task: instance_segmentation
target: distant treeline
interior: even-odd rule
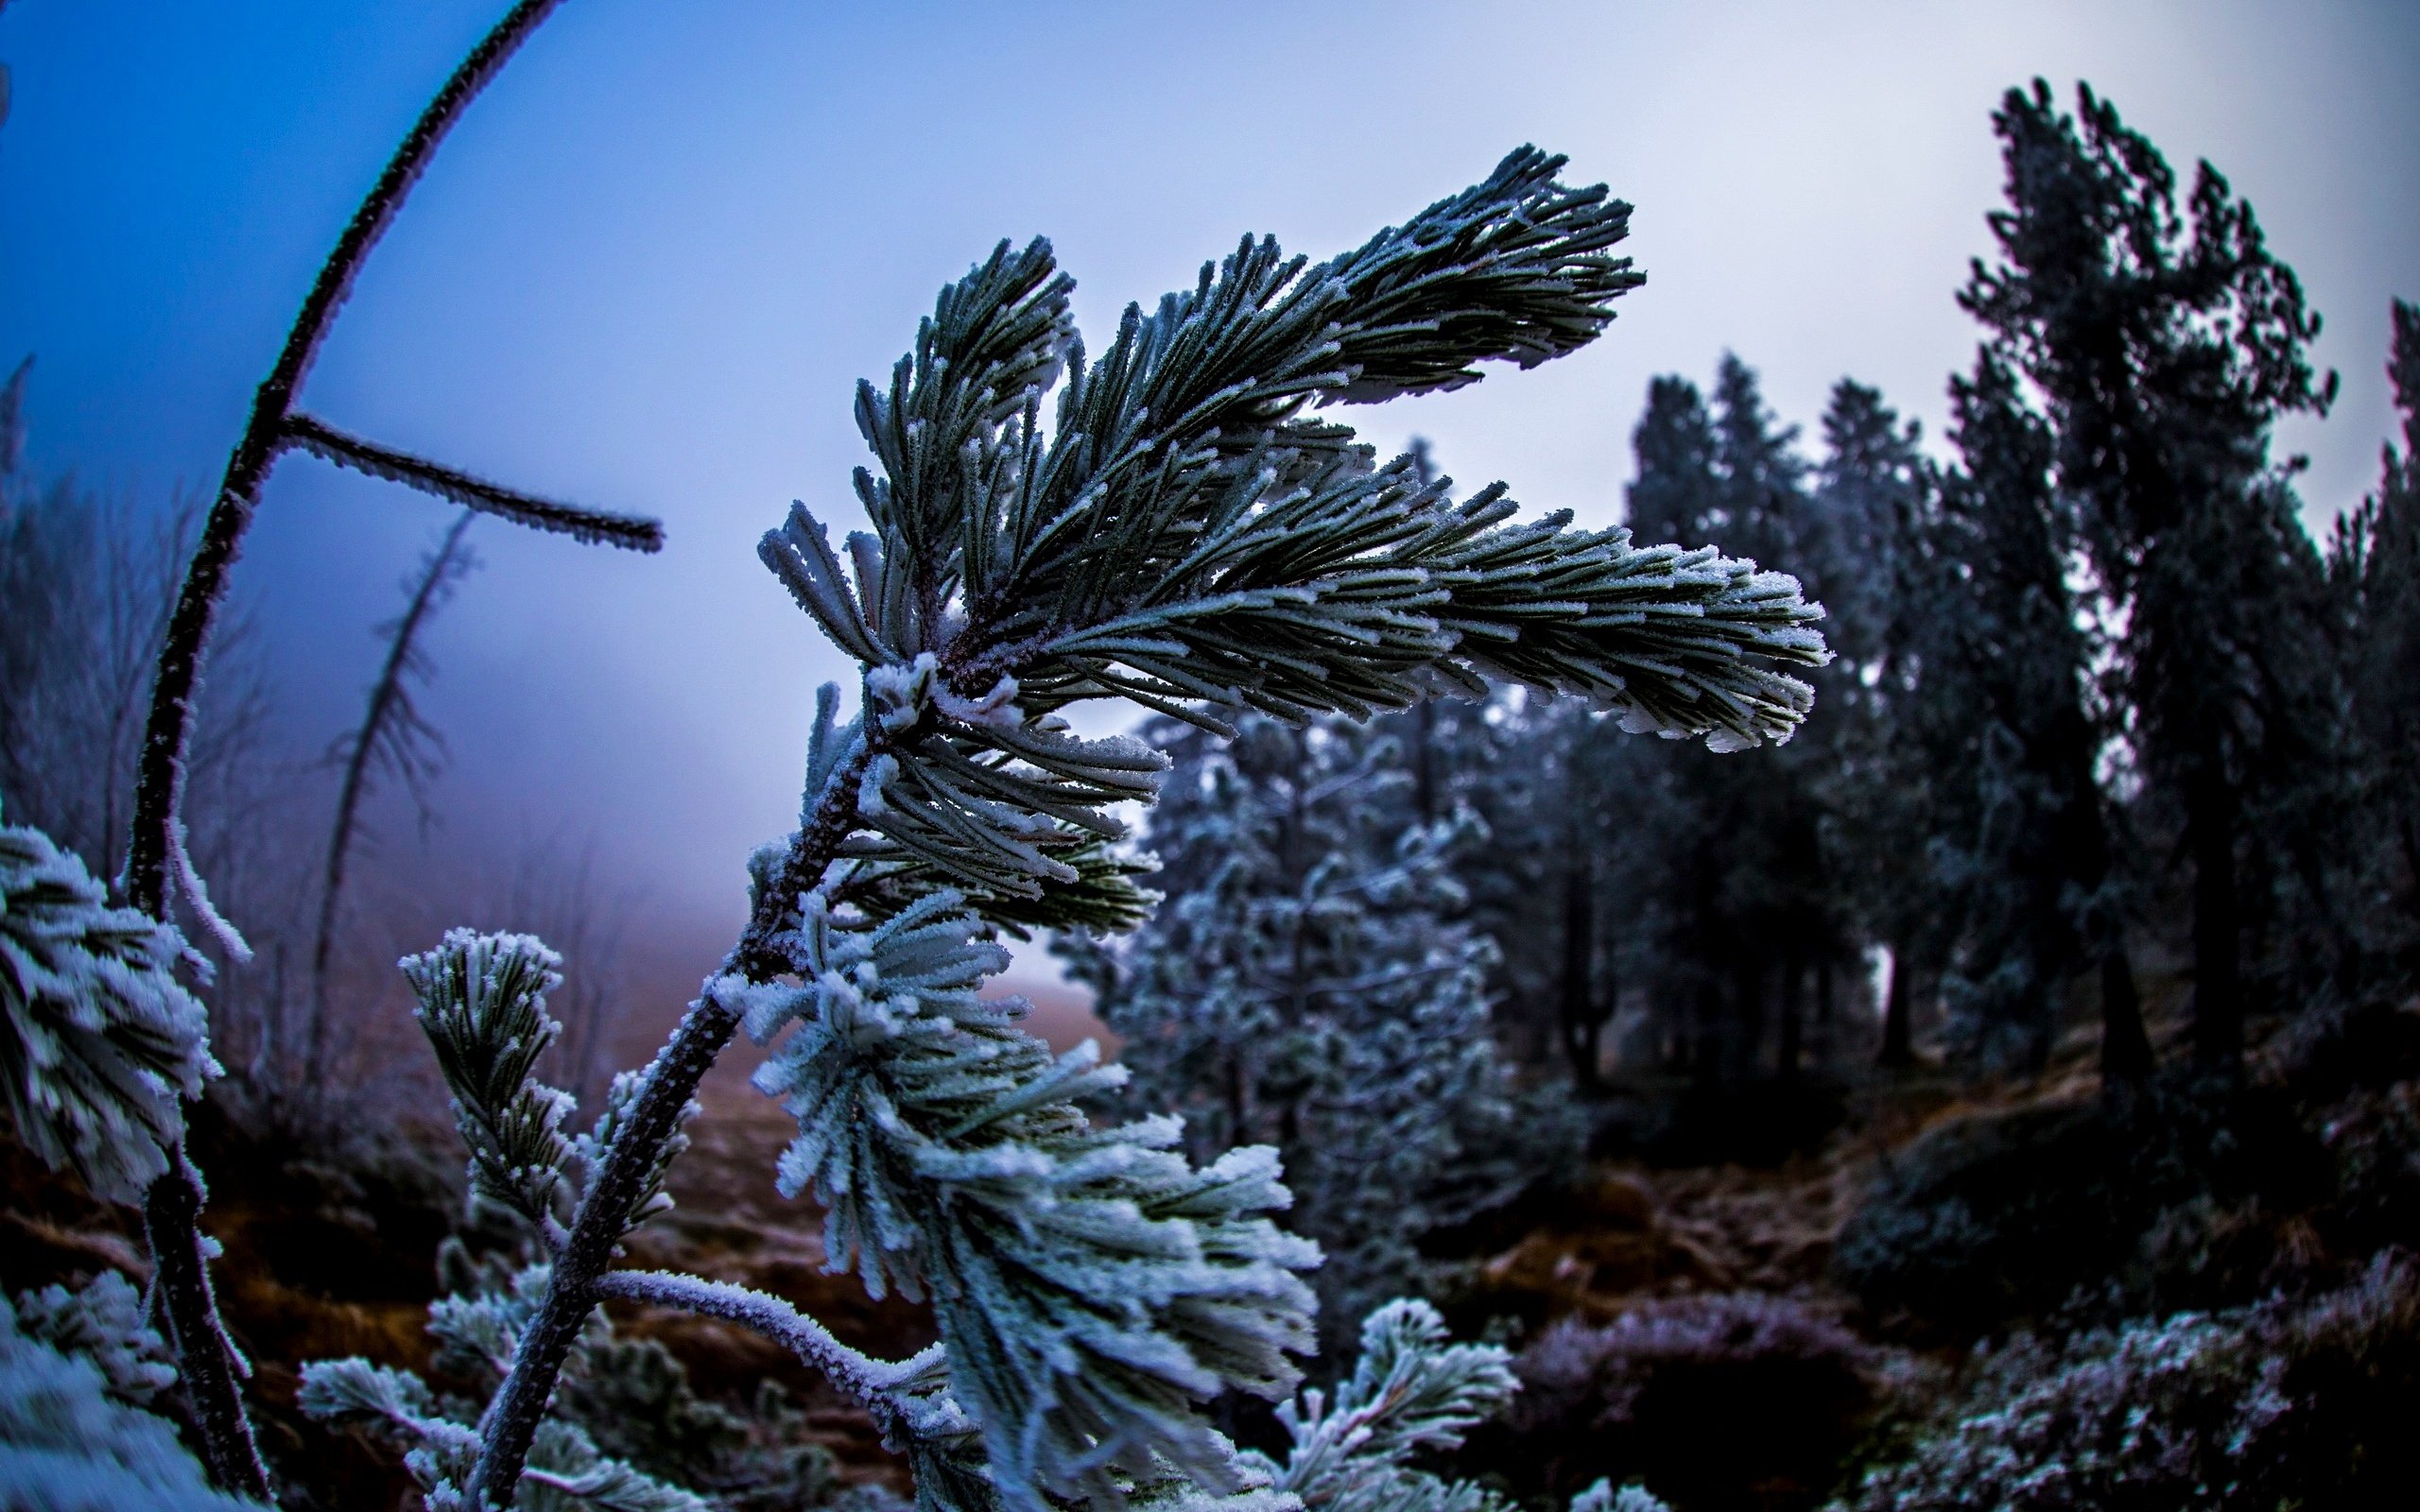
[[[1951,379],[1950,460],[1936,460],[1878,390],[1841,380],[1809,446],[1766,408],[1752,368],[1725,355],[1709,394],[1681,376],[1655,379],[1637,424],[1626,524],[1638,542],[1710,543],[1797,576],[1830,610],[1814,716],[1787,747],[1735,753],[1623,736],[1574,700],[1442,698],[1357,729],[1186,744],[1151,838],[1179,894],[1220,893],[1221,918],[1157,921],[1115,962],[1092,961],[1112,1022],[1128,1033],[1209,1035],[1172,1074],[1201,1083],[1200,1115],[1239,1139],[1279,1138],[1304,1114],[1254,1022],[1201,1032],[1218,980],[1253,979],[1334,1027],[1323,983],[1380,974],[1389,1001],[1413,994],[1419,961],[1436,990],[1460,995],[1482,957],[1499,1046],[1591,1090],[1611,1071],[1732,1091],[1802,1081],[1820,1069],[1941,1057],[1968,1070],[2039,1073],[2067,1031],[2097,1032],[2101,1073],[2116,1086],[2143,1079],[2165,1053],[2189,1074],[2239,1078],[2249,1020],[2370,992],[2410,973],[2420,916],[2420,308],[2394,305],[2392,376],[2403,424],[2377,491],[2314,541],[2273,426],[2288,412],[2326,410],[2336,385],[2307,358],[2319,320],[2226,180],[2204,164],[2187,186],[2089,90],[2070,114],[2041,85],[2010,94],[1995,119],[2007,162],[2007,205],[1990,217],[1999,250],[1958,294],[1982,330],[1972,368]],[[1426,924],[1357,936],[1341,965],[1235,942],[1269,918],[1321,937],[1385,879],[1374,907]],[[2145,1008],[2185,1026],[2175,1049],[2155,1048]]]

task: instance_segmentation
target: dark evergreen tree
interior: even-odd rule
[[[1703,1082],[1725,1087],[1796,1071],[1805,989],[1810,970],[1845,950],[1840,892],[1826,868],[1816,741],[1772,752],[1752,771],[1730,769],[1678,748],[1662,753],[1669,773],[1639,827],[1652,870],[1643,889],[1664,902],[1647,927],[1654,933],[1650,982],[1662,1035]],[[1637,539],[1689,542],[1720,538],[1755,560],[1789,559],[1822,569],[1817,544],[1824,533],[1792,428],[1779,426],[1765,405],[1754,369],[1728,354],[1720,367],[1712,406],[1684,379],[1657,379],[1633,440],[1640,470],[1629,496],[1629,525]]]
[[[1912,1062],[1913,982],[1939,978],[1945,954],[1945,900],[1930,872],[1927,840],[1938,821],[1937,769],[1906,733],[1924,660],[1917,637],[1938,608],[1920,571],[1936,488],[1914,422],[1902,422],[1876,389],[1844,379],[1836,386],[1822,424],[1826,451],[1817,473],[1815,532],[1808,542],[1825,594],[1836,661],[1821,673],[1828,717],[1809,730],[1804,761],[1819,794],[1827,874],[1835,879],[1815,963],[1818,1021],[1828,1025],[1834,1011],[1836,975],[1857,964],[1864,941],[1884,945],[1892,959],[1879,1058],[1888,1067]]]
[[[2393,308],[2393,335],[2389,372],[2401,419],[2402,449],[2384,445],[2380,487],[2338,530],[2329,563],[2344,602],[2347,679],[2368,764],[2368,793],[2378,805],[2379,824],[2373,828],[2376,884],[2389,901],[2376,920],[2383,930],[2390,916],[2400,922],[2388,936],[2407,952],[2420,915],[2420,307],[2397,300]]]
[[[2089,699],[2094,646],[2066,581],[2067,530],[2051,485],[2053,440],[2005,365],[1987,352],[1951,387],[1961,467],[1947,475],[1922,587],[1928,608],[1914,634],[1925,669],[1910,711],[1908,742],[1936,771],[1935,858],[1957,906],[1958,934],[1947,993],[1964,1040],[1988,1056],[2013,1051],[2033,1071],[2047,1062],[2061,988],[2087,965],[2099,968],[2103,1076],[2125,1082],[2145,1074],[2152,1063],[2128,949],[2122,887],[2107,807],[2094,766],[2102,737]]]
[[[2114,641],[2113,685],[2125,702],[2146,775],[2177,808],[2192,872],[2195,1059],[2205,1072],[2239,1075],[2243,1043],[2246,847],[2274,846],[2253,821],[2290,773],[2306,703],[2278,630],[2318,566],[2267,447],[2280,414],[2325,408],[2334,385],[2317,380],[2305,351],[2317,327],[2293,273],[2269,251],[2249,206],[2204,163],[2181,211],[2174,174],[2154,147],[2085,87],[2069,117],[2038,79],[2031,92],[2010,91],[1994,120],[2005,148],[2009,207],[1990,218],[2001,261],[1977,267],[1961,301],[1991,330],[1995,352],[2038,388],[2056,435],[2056,478],[2074,508],[2101,604],[2122,630]],[[2253,855],[2256,868],[2292,871],[2275,855]]]
[[[1723,890],[1720,795],[1707,791],[1706,774],[1667,762],[1653,787],[1655,799],[1641,816],[1659,858],[1652,890],[1665,903],[1638,924],[1651,939],[1647,982],[1652,1021],[1647,1032],[1664,1064],[1711,1079],[1720,1072],[1719,1036],[1725,1021],[1724,986],[1714,966],[1727,946],[1725,919],[1718,916]],[[1717,436],[1712,416],[1697,385],[1672,374],[1651,380],[1645,410],[1632,436],[1637,473],[1627,492],[1627,524],[1636,540],[1684,541],[1707,539],[1718,509]]]

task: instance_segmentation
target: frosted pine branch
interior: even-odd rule
[[[197,1097],[219,1069],[208,1051],[207,1012],[174,974],[188,949],[176,930],[131,908],[112,907],[79,859],[33,828],[0,825],[0,1064],[8,1068],[0,1091],[19,1136],[47,1164],[73,1168],[95,1194],[108,1201],[139,1202],[147,1185],[169,1171],[184,1129],[183,1101]]]
[[[1278,1415],[1293,1444],[1277,1485],[1299,1495],[1313,1509],[1388,1505],[1383,1492],[1402,1477],[1412,1456],[1422,1451],[1457,1447],[1471,1427],[1495,1415],[1518,1388],[1506,1350],[1493,1346],[1451,1344],[1442,1317],[1426,1302],[1397,1299],[1374,1311],[1362,1324],[1360,1354],[1352,1376],[1335,1389],[1333,1402],[1316,1389],[1279,1406]]]
[[[946,1345],[947,1392],[979,1426],[989,1467],[919,1461],[937,1504],[1270,1495],[1197,1410],[1224,1388],[1282,1396],[1309,1340],[1308,1246],[1265,1216],[1289,1200],[1268,1151],[1241,1151],[1199,1171],[1173,1151],[1174,1120],[1096,1128],[1074,1103],[1117,1079],[1086,1053],[1055,1057],[979,988],[1005,962],[995,932],[1138,919],[1150,900],[1105,847],[1120,831],[1115,809],[1152,798],[1164,761],[1137,742],[1082,740],[1057,716],[1071,702],[1116,696],[1215,729],[1234,705],[1293,719],[1406,707],[1443,686],[1502,677],[1622,709],[1627,725],[1734,748],[1788,738],[1811,698],[1785,670],[1828,657],[1796,581],[1711,551],[1643,550],[1556,517],[1520,525],[1498,488],[1459,502],[1408,459],[1386,465],[1312,406],[1467,383],[1478,362],[1544,360],[1590,339],[1638,277],[1607,251],[1626,233],[1627,206],[1554,181],[1560,161],[1524,147],[1486,181],[1324,266],[1252,238],[1149,313],[1132,305],[1098,361],[1086,362],[1049,245],[1003,246],[942,293],[886,386],[861,386],[856,418],[878,466],[856,477],[871,528],[839,543],[801,506],[759,553],[807,615],[862,667],[858,716],[843,723],[833,693],[819,697],[799,830],[754,858],[749,928],[646,1074],[587,1191],[488,1423],[474,1493],[500,1501],[513,1485],[630,1214],[656,1187],[682,1105],[737,1028],[783,1042],[758,1077],[800,1120],[780,1178],[826,1203],[828,1254],[874,1286],[931,1295]]]
[[[542,1230],[553,1219],[564,1187],[572,1145],[560,1127],[573,1109],[569,1095],[533,1080],[531,1068],[561,1028],[544,1011],[544,994],[561,985],[561,957],[532,936],[453,930],[437,949],[404,958],[399,964],[420,1003],[413,1015],[427,1037],[450,1092],[457,1126],[472,1155],[470,1173],[474,1205],[493,1204]]]
[[[892,1394],[906,1382],[937,1365],[943,1357],[943,1346],[935,1345],[904,1362],[880,1361],[844,1345],[819,1322],[776,1297],[738,1285],[669,1271],[610,1271],[596,1282],[601,1296],[715,1317],[743,1325],[787,1349],[874,1416],[879,1426],[891,1429],[902,1409]]]
[[[1274,1397],[1297,1378],[1285,1353],[1308,1348],[1309,1294],[1294,1274],[1317,1255],[1257,1214],[1288,1202],[1268,1150],[1238,1151],[1201,1172],[1167,1148],[1176,1130],[1166,1119],[1109,1129],[1091,1126],[1074,1101],[1123,1079],[1090,1044],[1058,1058],[1015,1024],[1022,1004],[978,999],[977,989],[1006,959],[955,893],[937,892],[885,921],[836,918],[820,893],[808,895],[787,945],[803,987],[757,986],[726,978],[710,988],[761,1042],[797,1024],[756,1079],[800,1119],[801,1134],[779,1166],[786,1193],[813,1189],[829,1210],[825,1244],[834,1265],[856,1268],[873,1290],[931,1296],[947,1346],[950,1387],[983,1427],[994,1479],[1011,1504],[1034,1506],[1036,1492],[1117,1498],[1112,1472],[1148,1479],[1164,1463],[1216,1487],[1235,1488],[1228,1453],[1188,1405],[1231,1386]]]

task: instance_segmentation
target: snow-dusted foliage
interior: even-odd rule
[[[528,1218],[553,1250],[551,1273],[465,1463],[471,1499],[516,1495],[553,1386],[598,1297],[626,1295],[741,1320],[789,1344],[867,1408],[911,1458],[927,1506],[1280,1504],[1200,1413],[1223,1389],[1284,1397],[1311,1341],[1310,1246],[1268,1218],[1290,1200],[1265,1146],[1190,1163],[1171,1117],[1098,1127],[1076,1105],[1115,1083],[1088,1052],[1056,1058],[978,988],[1004,964],[1002,931],[1132,928],[1149,909],[1115,809],[1152,800],[1167,763],[1141,741],[1079,737],[1060,714],[1076,701],[1120,697],[1223,734],[1234,708],[1293,721],[1395,708],[1493,678],[1592,697],[1636,729],[1733,748],[1789,738],[1811,696],[1781,669],[1828,656],[1795,581],[1706,548],[1633,547],[1626,533],[1574,531],[1565,515],[1517,524],[1500,486],[1460,500],[1408,457],[1387,464],[1311,408],[1462,386],[1490,359],[1531,365],[1591,340],[1638,276],[1606,250],[1627,234],[1627,205],[1555,180],[1563,160],[1523,147],[1484,181],[1322,265],[1252,239],[1151,311],[1131,306],[1105,352],[1087,363],[1048,244],[1000,249],[943,293],[887,387],[861,386],[856,418],[880,467],[856,480],[870,527],[841,544],[801,505],[759,554],[820,628],[862,665],[858,712],[843,722],[838,689],[819,697],[799,830],[757,855],[750,926],[667,1046],[592,1141],[567,1228],[556,1216],[572,1164],[557,1102],[527,1080],[548,963],[513,943],[451,938],[420,985],[485,1193]],[[828,1205],[833,1261],[934,1300],[943,1348],[899,1365],[856,1357],[777,1300],[684,1278],[611,1271],[618,1237],[659,1190],[681,1104],[742,1024],[760,1040],[788,1033],[759,1082],[800,1119],[781,1180]],[[1468,941],[1410,971],[1466,984],[1400,1027],[1329,1057],[1354,1096],[1485,1050]],[[363,1408],[399,1422],[426,1414],[362,1376]],[[1408,853],[1401,893],[1426,885]]]
[[[18,1297],[17,1314],[23,1332],[64,1353],[83,1356],[99,1368],[110,1395],[135,1405],[147,1406],[178,1379],[164,1343],[146,1318],[144,1297],[121,1274],[108,1270],[76,1292],[57,1283]]]
[[[1488,981],[1496,948],[1460,920],[1465,900],[1453,868],[1483,841],[1467,810],[1425,823],[1415,811],[1408,765],[1393,738],[1336,719],[1299,731],[1263,714],[1237,714],[1232,743],[1173,726],[1153,730],[1179,758],[1148,834],[1171,897],[1130,941],[1080,946],[1073,953],[1134,1074],[1134,1102],[1182,1112],[1199,1156],[1267,1141],[1280,1150],[1297,1203],[1294,1225],[1319,1240],[1328,1258],[1318,1278],[1332,1344],[1349,1343],[1351,1322],[1386,1298],[1435,1280],[1415,1246],[1424,1232],[1470,1218],[1577,1159],[1582,1130],[1564,1101],[1523,1094],[1496,1053]]]
[[[450,1091],[456,1125],[472,1155],[469,1175],[473,1211],[495,1210],[544,1233],[561,1234],[560,1215],[582,1171],[594,1170],[635,1094],[638,1079],[627,1074],[614,1078],[596,1126],[587,1135],[566,1135],[562,1127],[577,1109],[571,1094],[535,1080],[534,1064],[562,1030],[545,1010],[545,994],[562,985],[561,956],[531,935],[447,932],[438,949],[405,957],[399,965],[419,1000],[414,1015],[430,1043]],[[666,1142],[627,1225],[632,1227],[670,1206],[661,1188],[664,1169],[686,1143],[678,1132]]]
[[[2420,1279],[2407,1255],[2383,1251],[2352,1286],[2305,1301],[2279,1298],[2249,1309],[2142,1319],[2057,1342],[2021,1335],[1980,1359],[1972,1385],[1904,1460],[1873,1469],[1844,1505],[1858,1512],[1917,1512],[1987,1506],[2020,1512],[2190,1508],[2225,1512],[2308,1506],[2385,1506],[2408,1498],[2415,1457],[2408,1446],[2411,1404],[2420,1385]]]
[[[175,1425],[122,1400],[119,1373],[106,1355],[100,1363],[55,1346],[68,1342],[38,1326],[23,1329],[16,1310],[0,1298],[0,1512],[118,1512],[136,1507],[165,1512],[258,1512],[258,1504],[213,1490],[199,1464],[180,1445]],[[92,1315],[68,1329],[78,1335],[104,1312],[117,1311],[114,1297],[102,1298]],[[59,1306],[50,1305],[46,1317],[53,1328],[62,1322]]]
[[[878,1296],[888,1283],[930,1294],[949,1346],[953,1389],[985,1426],[994,1473],[1008,1485],[1045,1484],[1115,1498],[1112,1471],[1147,1479],[1163,1460],[1220,1489],[1236,1489],[1228,1450],[1188,1405],[1230,1387],[1275,1396],[1295,1379],[1287,1353],[1308,1348],[1309,1292],[1294,1273],[1317,1260],[1311,1245],[1279,1231],[1265,1214],[1288,1202],[1270,1150],[1240,1149],[1198,1171],[1172,1150],[1179,1129],[1170,1118],[1093,1128],[1073,1100],[1123,1080],[1090,1043],[1059,1058],[1015,1025],[1024,1005],[977,999],[977,988],[1006,958],[956,892],[942,889],[885,920],[836,918],[821,892],[808,894],[793,942],[802,987],[716,986],[746,1004],[747,1030],[760,1040],[799,1022],[756,1080],[799,1118],[802,1133],[780,1162],[785,1192],[812,1188],[828,1207],[827,1245],[834,1265],[856,1268]]]
[[[1666,1503],[1640,1486],[1626,1486],[1616,1490],[1608,1480],[1599,1480],[1572,1499],[1569,1512],[1671,1512]]]
[[[1441,1316],[1425,1302],[1396,1299],[1374,1311],[1361,1324],[1359,1355],[1352,1376],[1336,1386],[1332,1401],[1316,1388],[1279,1407],[1278,1415],[1292,1442],[1283,1466],[1271,1465],[1275,1486],[1299,1497],[1306,1512],[1495,1512],[1501,1499],[1472,1484],[1448,1482],[1412,1465],[1415,1455],[1458,1446],[1470,1428],[1497,1413],[1517,1388],[1505,1349],[1488,1345],[1452,1345]]]
[[[182,1137],[184,1101],[220,1070],[208,1053],[206,1010],[174,975],[188,950],[177,931],[132,909],[112,907],[81,861],[33,828],[0,825],[0,1090],[20,1137],[51,1166],[71,1165],[97,1196],[138,1203],[148,1182],[168,1169],[168,1152]]]
[[[405,1460],[431,1512],[457,1512],[471,1505],[462,1493],[481,1444],[473,1422],[453,1416],[416,1375],[350,1358],[306,1365],[297,1402],[306,1415],[324,1420],[371,1424],[406,1445]],[[543,1425],[522,1476],[523,1493],[513,1504],[536,1512],[580,1508],[602,1512],[712,1512],[704,1500],[599,1453],[587,1435],[569,1423],[554,1420]]]
[[[804,1442],[802,1416],[769,1382],[752,1415],[737,1413],[695,1394],[683,1366],[656,1342],[619,1339],[600,1311],[587,1319],[513,1504],[536,1512],[765,1512],[847,1503],[876,1512],[881,1499],[839,1491],[825,1452]],[[323,1420],[362,1424],[405,1448],[407,1466],[433,1509],[466,1505],[460,1491],[476,1452],[479,1403],[437,1393],[416,1375],[354,1359],[315,1362],[305,1366],[299,1402],[306,1414]],[[430,1306],[428,1331],[435,1341],[434,1365],[448,1379],[493,1385],[509,1367],[516,1340],[545,1293],[548,1267],[470,1263],[451,1246],[440,1267],[461,1288]]]
[[[453,930],[436,950],[405,957],[399,964],[420,1003],[415,1012],[451,1092],[456,1125],[471,1153],[470,1184],[474,1205],[493,1204],[537,1227],[555,1217],[571,1143],[559,1127],[572,1109],[569,1096],[532,1079],[534,1063],[559,1031],[544,1010],[544,994],[561,985],[561,957],[533,936]]]
[[[1377,1308],[1362,1321],[1354,1372],[1329,1394],[1310,1388],[1277,1410],[1291,1441],[1283,1462],[1252,1452],[1243,1458],[1265,1472],[1274,1488],[1298,1500],[1305,1512],[1508,1512],[1512,1503],[1478,1484],[1445,1479],[1415,1464],[1418,1459],[1456,1450],[1471,1428],[1501,1412],[1519,1387],[1506,1350],[1493,1345],[1452,1344],[1443,1319],[1426,1302],[1399,1298]],[[1637,1486],[1616,1491],[1601,1480],[1573,1499],[1570,1512],[1665,1512],[1664,1504]]]

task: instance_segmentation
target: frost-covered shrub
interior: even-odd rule
[[[634,1090],[629,1077],[617,1081],[593,1131],[564,1132],[577,1106],[568,1094],[534,1080],[530,1070],[561,1027],[545,1011],[545,994],[561,984],[560,957],[532,936],[455,931],[434,949],[400,963],[420,1002],[415,1015],[435,1049],[458,1128],[469,1149],[470,1214],[517,1226],[530,1244],[562,1234],[562,1218],[594,1176],[599,1151],[626,1115]],[[552,1279],[548,1264],[469,1266],[458,1261],[448,1267],[461,1289],[430,1306],[436,1370],[479,1391],[474,1400],[435,1388],[416,1375],[354,1358],[307,1363],[297,1402],[307,1416],[325,1421],[365,1424],[404,1448],[406,1468],[434,1510],[468,1505],[463,1494],[479,1443],[476,1426],[486,1402],[511,1366],[519,1344]],[[710,1504],[691,1490],[602,1451],[581,1419],[580,1403],[638,1409],[653,1416],[653,1423],[611,1424],[607,1432],[631,1443],[680,1447],[686,1469],[717,1463],[710,1409],[691,1398],[676,1361],[616,1346],[601,1312],[589,1312],[569,1358],[566,1385],[539,1431],[524,1489],[562,1508],[593,1507],[604,1512],[707,1512]],[[658,1188],[632,1203],[632,1227],[666,1209],[659,1163],[651,1178]],[[665,1146],[667,1160],[686,1143],[676,1134]],[[724,1447],[735,1454],[741,1446],[726,1434]]]
[[[23,1141],[53,1167],[72,1166],[96,1196],[130,1204],[163,1172],[184,1125],[183,1107],[219,1069],[208,1052],[206,1010],[175,977],[175,966],[188,954],[179,932],[132,909],[112,907],[80,859],[34,828],[0,825],[0,1093]]]
[[[1503,1504],[1489,1491],[1468,1483],[1449,1482],[1414,1466],[1414,1457],[1458,1447],[1472,1426],[1495,1415],[1518,1388],[1504,1349],[1493,1346],[1450,1344],[1443,1319],[1423,1301],[1396,1300],[1373,1311],[1360,1327],[1360,1351],[1352,1374],[1328,1394],[1310,1388],[1277,1410],[1292,1443],[1283,1464],[1251,1453],[1276,1489],[1297,1496],[1307,1512],[1493,1512]]]
[[[2126,1104],[2040,1105],[1943,1124],[1882,1163],[1871,1190],[1838,1235],[1832,1273],[1876,1314],[1971,1337],[2017,1319],[2081,1305],[2103,1316],[2247,1302],[2279,1279],[2271,1220],[2329,1200],[2323,1150],[2274,1092],[2257,1087],[2221,1098],[2169,1082],[2153,1082]]]
[[[1451,1344],[1442,1317],[1424,1301],[1397,1299],[1376,1309],[1361,1322],[1359,1353],[1352,1373],[1328,1395],[1310,1388],[1277,1411],[1292,1443],[1283,1463],[1251,1451],[1242,1457],[1267,1476],[1272,1490],[1296,1498],[1305,1512],[1511,1512],[1512,1503],[1485,1486],[1434,1474],[1419,1463],[1460,1447],[1472,1427],[1498,1415],[1520,1386],[1504,1349],[1490,1345]],[[1639,1486],[1614,1487],[1601,1478],[1572,1500],[1570,1512],[1667,1512],[1662,1503]]]
[[[17,1297],[17,1316],[22,1332],[66,1354],[81,1355],[99,1370],[110,1395],[137,1406],[147,1406],[176,1383],[176,1369],[168,1363],[166,1346],[146,1318],[142,1296],[118,1272],[104,1272],[77,1292],[57,1284]]]
[[[17,1311],[0,1298],[0,1512],[258,1512],[256,1504],[212,1490],[201,1468],[180,1443],[174,1424],[120,1400],[103,1365],[62,1350],[22,1328]],[[72,1300],[62,1296],[43,1313],[47,1326],[81,1338],[116,1308],[113,1291],[76,1322],[61,1315]]]
[[[1836,1321],[1796,1300],[1761,1294],[1732,1294],[1651,1300],[1600,1327],[1571,1318],[1552,1326],[1524,1351],[1514,1365],[1523,1388],[1490,1455],[1524,1484],[1567,1491],[1598,1477],[1634,1478],[1688,1509],[1808,1506],[1831,1488],[1873,1403],[1871,1349]]]
[[[2420,1469],[2411,1413],[2420,1399],[2420,1279],[2407,1256],[2382,1254],[2357,1284],[2308,1302],[2278,1301],[2221,1314],[2186,1313],[2088,1332],[2058,1344],[2023,1336],[1983,1356],[1969,1392],[1904,1461],[1871,1470],[1844,1506],[1856,1512],[1940,1512],[1983,1506],[2024,1512],[2264,1512],[2285,1507],[2379,1507],[2407,1503]]]
[[[799,1512],[805,1508],[846,1506],[875,1512],[889,1503],[876,1490],[842,1486],[827,1452],[806,1439],[804,1413],[775,1382],[764,1382],[752,1412],[744,1413],[697,1395],[681,1362],[655,1340],[619,1338],[601,1311],[589,1318],[560,1383],[521,1504],[600,1512]],[[435,1341],[432,1381],[354,1358],[306,1365],[299,1404],[313,1418],[362,1426],[405,1450],[406,1463],[434,1509],[456,1505],[462,1454],[474,1441],[478,1412],[509,1366],[513,1342],[545,1291],[547,1268],[469,1261],[451,1246],[441,1266],[458,1288],[430,1306],[428,1330]]]

